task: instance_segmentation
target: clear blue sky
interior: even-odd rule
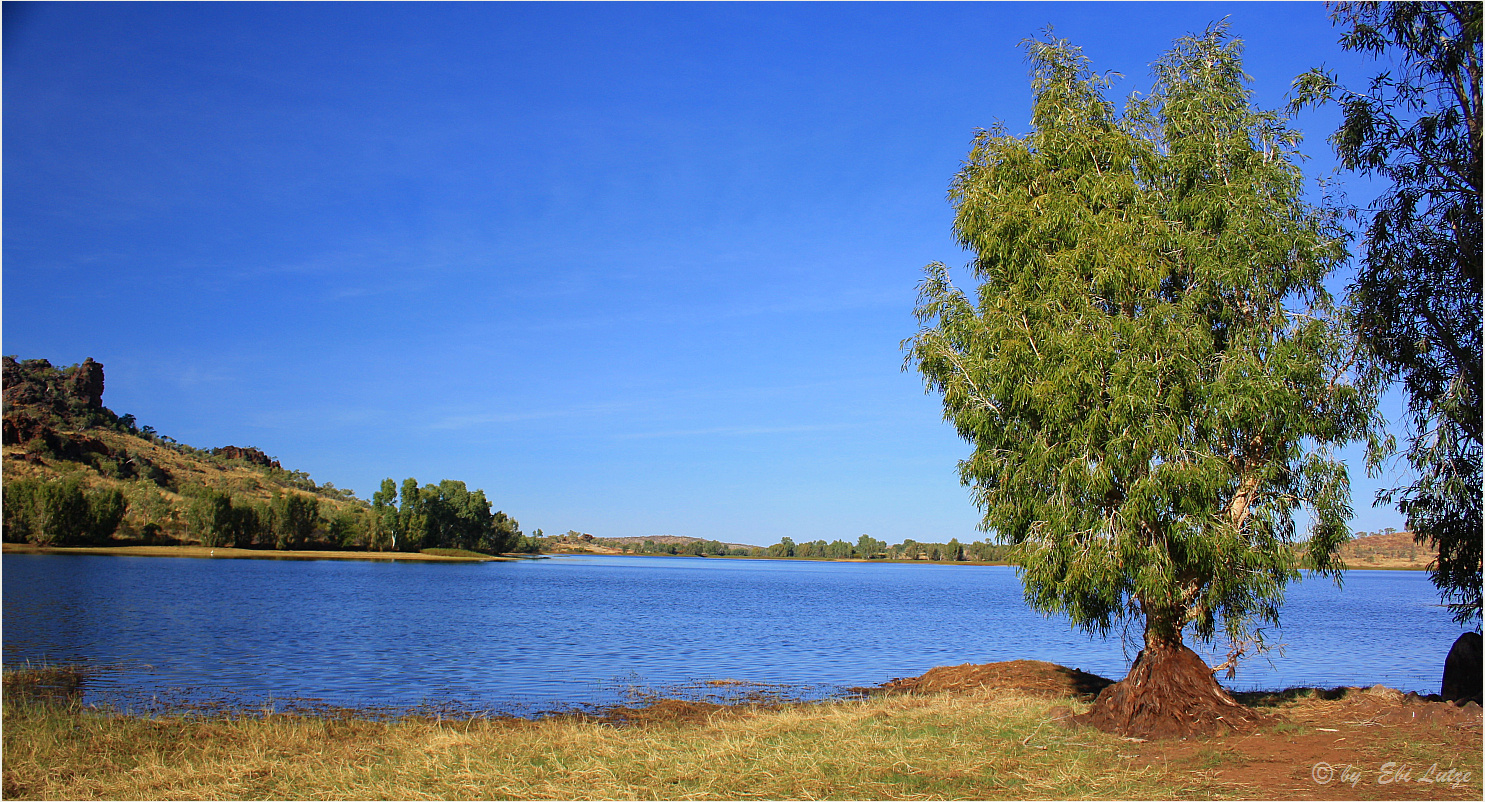
[[[955,462],[968,454],[914,374],[899,371],[922,265],[967,259],[950,237],[946,188],[976,128],[1000,121],[1024,133],[1031,99],[1020,41],[1047,25],[1084,47],[1097,69],[1123,73],[1114,95],[1149,86],[1148,65],[1178,37],[1226,17],[1243,40],[1259,105],[1280,107],[1295,75],[1322,62],[1358,83],[1376,67],[1341,49],[1321,3],[666,4],[4,3],[3,353],[70,364],[91,356],[106,365],[106,405],[194,446],[256,445],[285,464],[368,497],[382,478],[465,479],[530,530],[581,530],[604,536],[679,534],[758,544],[818,538],[977,539],[978,514],[956,477]],[[1358,529],[1402,528],[1397,512],[1370,507],[1374,487],[1352,451]],[[1311,175],[1328,173],[1334,113],[1302,115]]]

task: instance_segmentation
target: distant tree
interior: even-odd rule
[[[92,518],[87,496],[83,492],[81,483],[74,477],[67,477],[62,479],[43,482],[40,495],[40,530],[46,543],[53,545],[72,545],[84,541],[89,530]]]
[[[209,487],[202,487],[194,490],[187,507],[186,518],[191,531],[200,541],[203,546],[220,547],[236,545],[234,541],[234,526],[235,520],[230,496],[226,493]]]
[[[385,545],[394,551],[398,549],[399,515],[397,507],[398,492],[396,482],[389,477],[382,481],[379,490],[373,493],[372,502],[373,521],[370,526],[371,535],[374,547],[380,549]]]
[[[5,481],[3,488],[3,503],[0,503],[0,513],[3,513],[3,539],[7,542],[35,542],[40,536],[38,531],[41,483],[35,480],[22,478]]]
[[[423,501],[423,495],[416,479],[409,477],[401,484],[401,504],[398,510],[398,522],[396,530],[398,534],[398,546],[402,551],[417,551],[423,547],[427,529],[427,518]]]
[[[36,545],[74,545],[88,543],[106,543],[116,531],[128,509],[128,501],[116,487],[86,489],[75,476],[47,480],[19,479],[6,482],[4,488],[4,501],[0,506],[4,512],[4,539],[13,542],[29,542]]]
[[[965,560],[964,548],[956,538],[952,538],[945,548],[946,559],[957,561],[961,561]]]
[[[512,544],[520,542],[523,538],[518,522],[501,511],[496,511],[491,518],[489,529],[484,542],[485,549],[492,553],[498,553],[515,550]]]
[[[1482,576],[1482,276],[1481,195],[1482,5],[1477,2],[1344,3],[1332,5],[1334,21],[1350,27],[1340,40],[1344,48],[1389,60],[1392,68],[1378,75],[1364,93],[1345,89],[1327,71],[1316,69],[1296,79],[1296,105],[1337,102],[1345,117],[1331,141],[1345,168],[1391,182],[1371,207],[1359,272],[1349,291],[1370,377],[1380,385],[1401,379],[1408,396],[1410,433],[1406,457],[1419,476],[1410,486],[1382,491],[1378,500],[1397,503],[1416,539],[1438,550],[1430,575],[1461,623],[1480,619]]]
[[[303,548],[313,536],[319,516],[319,504],[316,498],[297,492],[274,493],[270,505],[275,548],[282,550]]]
[[[239,547],[247,547],[259,544],[270,535],[271,514],[268,507],[260,502],[249,498],[235,497],[232,500],[232,531],[231,542]]]
[[[1252,108],[1236,42],[1221,25],[1182,40],[1155,65],[1155,89],[1117,114],[1080,50],[1059,39],[1027,42],[1033,73],[1032,133],[1022,138],[983,130],[951,188],[957,238],[972,253],[978,303],[954,286],[942,264],[930,265],[921,292],[918,318],[928,324],[909,344],[929,389],[942,393],[947,416],[975,449],[959,470],[985,514],[981,526],[1016,545],[1028,603],[1100,635],[1124,619],[1144,620],[1144,645],[1126,680],[1100,696],[1087,720],[1101,728],[1141,737],[1219,730],[1253,716],[1226,693],[1183,639],[1185,630],[1209,640],[1221,625],[1235,644],[1250,639],[1252,618],[1276,621],[1285,583],[1297,577],[1289,545],[1294,538],[1293,510],[1303,502],[1311,513],[1309,556],[1321,572],[1339,572],[1333,549],[1346,538],[1350,491],[1345,466],[1326,451],[1364,434],[1372,407],[1345,375],[1350,347],[1329,303],[1323,280],[1345,254],[1333,222],[1302,202],[1303,177],[1294,164],[1297,139],[1281,115]]]
[[[365,517],[356,510],[342,508],[334,512],[328,522],[328,534],[331,544],[341,548],[350,548],[367,545],[366,541],[367,533],[366,523],[371,514],[368,511]]]
[[[866,559],[870,559],[886,551],[887,544],[866,534],[862,534],[858,539],[856,550],[859,555]]]

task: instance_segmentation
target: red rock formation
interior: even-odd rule
[[[84,362],[65,370],[69,393],[72,397],[83,402],[88,407],[97,409],[102,407],[102,397],[104,390],[104,372],[101,364],[88,357]]]
[[[229,446],[213,449],[212,454],[223,456],[229,459],[240,459],[256,465],[282,470],[280,463],[267,455],[262,451],[253,447]]]

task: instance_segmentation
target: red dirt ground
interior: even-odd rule
[[[1482,799],[1482,708],[1473,702],[1463,707],[1378,686],[1370,689],[1294,689],[1280,693],[1233,694],[1239,701],[1270,717],[1256,732],[1187,740],[1130,741],[1119,758],[1174,771],[1188,771],[1229,787],[1234,796],[1247,799],[1380,800]],[[1038,660],[934,668],[921,677],[892,680],[877,692],[902,693],[962,692],[984,686],[1010,689],[1045,696],[1091,700],[1111,680]],[[1054,719],[1066,719],[1072,711],[1064,707],[1051,710]]]

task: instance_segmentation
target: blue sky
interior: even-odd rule
[[[193,446],[250,445],[366,498],[383,477],[465,480],[530,529],[615,535],[680,534],[759,544],[794,539],[976,540],[978,515],[956,477],[955,462],[968,454],[914,374],[899,370],[922,265],[935,260],[962,265],[944,192],[977,126],[1028,127],[1030,93],[1020,41],[1047,25],[1083,47],[1097,69],[1123,73],[1114,95],[1149,86],[1148,65],[1178,37],[1226,17],[1245,46],[1258,104],[1282,106],[1293,76],[1323,63],[1357,83],[1377,67],[1344,51],[1321,3],[587,4],[4,3],[3,351],[67,365],[91,356],[107,366],[106,405]],[[1373,481],[1352,451],[1357,529],[1403,528],[1396,511],[1371,508]],[[1299,117],[1314,177],[1334,168],[1326,137],[1339,120],[1324,110]],[[1362,183],[1344,176],[1353,200],[1366,200]]]

